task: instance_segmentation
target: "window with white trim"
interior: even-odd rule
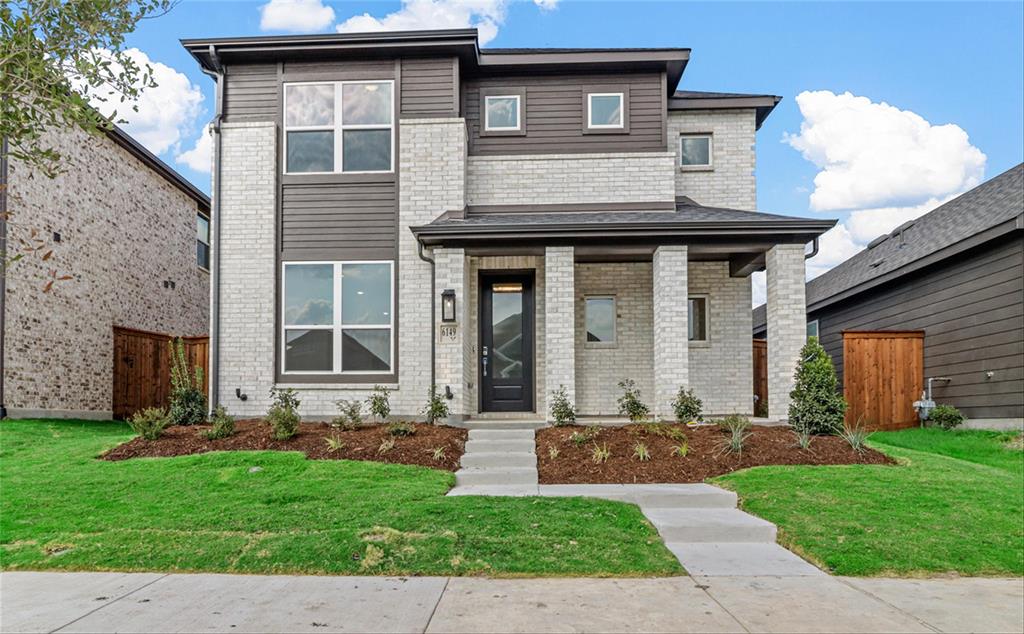
[[[508,95],[487,95],[484,99],[485,111],[484,115],[486,131],[517,131],[521,129],[521,96],[516,94]]]
[[[282,374],[384,374],[392,372],[394,355],[393,282],[393,263],[389,261],[289,262],[282,265]]]
[[[812,337],[819,338],[819,324],[818,320],[813,320],[808,322],[807,321],[806,332],[807,339],[810,339]]]
[[[284,84],[285,173],[393,172],[394,137],[393,130],[394,114],[393,81],[356,81],[289,83]]]
[[[688,340],[694,342],[704,342],[708,341],[708,300],[706,296],[690,296],[688,300],[688,310],[689,314],[688,325]]]
[[[624,127],[624,93],[620,92],[613,93],[591,93],[587,94],[588,127],[594,129],[619,129]]]
[[[586,296],[585,301],[585,323],[586,343],[591,344],[614,344],[616,340],[616,308],[614,296]]]
[[[697,168],[702,167],[707,168],[713,166],[713,152],[712,135],[708,134],[685,134],[680,136],[680,167],[692,167]]]
[[[200,268],[208,271],[210,267],[210,222],[208,218],[201,214],[197,214],[197,234],[196,238],[197,254],[197,263]]]

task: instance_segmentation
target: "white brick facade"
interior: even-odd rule
[[[673,171],[674,153],[652,153],[515,155],[511,156],[471,156],[468,163],[467,205],[492,205],[672,201],[675,197]]]
[[[670,419],[674,417],[671,402],[681,386],[689,385],[688,304],[688,249],[686,245],[659,246],[653,256],[653,362],[655,381],[653,397],[651,403],[652,412],[656,417]]]
[[[794,374],[802,346],[806,341],[806,310],[804,245],[777,245],[768,251],[766,259],[767,286],[768,390],[769,417],[782,419],[787,417],[791,391],[794,384]]]
[[[549,416],[551,393],[565,385],[570,402],[576,403],[576,382],[575,340],[574,248],[561,246],[545,248],[545,316],[544,335],[546,350],[546,369],[544,374],[545,396],[543,412]]]
[[[668,135],[670,147],[673,151],[676,195],[689,197],[702,205],[749,210],[756,210],[755,147],[755,110],[716,110],[670,111],[668,121]],[[680,136],[685,133],[712,133],[712,168],[679,168]]]
[[[470,386],[473,381],[471,374],[471,360],[466,354],[469,300],[469,279],[467,261],[464,250],[460,248],[439,248],[434,250],[436,290],[434,296],[436,316],[442,318],[441,295],[444,290],[452,289],[455,293],[456,305],[456,322],[446,326],[454,326],[457,334],[453,337],[438,337],[435,354],[436,380],[439,391],[443,391],[446,386],[450,388],[454,396],[449,405],[452,415],[460,417],[473,413]]]

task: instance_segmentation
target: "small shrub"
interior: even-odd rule
[[[633,457],[634,457],[641,461],[649,461],[651,458],[650,451],[644,443],[637,441],[633,448]]]
[[[720,429],[728,433],[735,433],[737,430],[742,433],[748,430],[751,426],[750,420],[745,417],[739,415],[733,414],[717,421],[717,424]]]
[[[444,447],[438,447],[432,450],[432,457],[434,461],[441,462],[445,460],[446,456],[446,451]]]
[[[592,459],[594,463],[599,464],[605,463],[611,456],[611,452],[610,449],[606,443],[600,446],[595,443],[592,452]]]
[[[570,441],[574,443],[577,446],[581,446],[597,438],[600,433],[600,427],[596,426],[588,426],[582,431],[575,431],[570,437]]]
[[[957,427],[963,423],[965,419],[964,415],[955,407],[947,405],[938,405],[929,413],[928,424],[949,430]]]
[[[395,422],[387,425],[387,433],[393,436],[399,437],[412,436],[416,434],[416,428],[413,424],[405,422]]]
[[[554,445],[550,445],[548,449],[549,458],[553,460],[558,458],[560,451],[558,447]]]
[[[858,453],[862,453],[866,450],[865,442],[870,433],[862,426],[860,421],[855,425],[846,427],[839,433],[840,437],[844,440]]]
[[[790,392],[791,402],[788,412],[789,423],[794,429],[818,435],[833,435],[842,430],[847,403],[839,392],[837,376],[831,359],[815,337],[810,337],[801,350],[799,363],[795,372],[795,388]]]
[[[558,389],[552,392],[552,399],[550,407],[550,414],[555,426],[562,426],[575,424],[577,414],[577,410],[568,398],[567,389],[563,384]]]
[[[366,401],[369,411],[372,417],[379,422],[385,422],[390,415],[391,409],[389,400],[390,390],[383,386],[375,385],[373,391]]]
[[[450,412],[448,404],[446,400],[442,395],[438,394],[436,385],[432,385],[428,394],[428,402],[422,411],[428,424],[434,424],[439,420],[447,418]]]
[[[673,408],[677,422],[683,423],[694,422],[698,422],[703,420],[702,411],[702,401],[694,394],[693,390],[680,387],[677,395],[671,404]]]
[[[793,431],[796,439],[797,445],[801,449],[806,451],[810,449],[813,437],[814,436],[805,430]]]
[[[206,397],[202,390],[203,380],[203,371],[201,367],[197,366],[190,370],[182,338],[178,338],[173,341],[168,341],[171,363],[171,388],[169,416],[172,424],[181,425],[188,425],[199,424],[205,421],[207,408]]]
[[[636,386],[635,380],[630,379],[626,379],[618,383],[618,387],[623,390],[623,394],[617,401],[619,408],[619,414],[627,416],[631,422],[637,423],[645,420],[649,417],[650,413],[649,407],[640,399],[640,391]]]
[[[727,452],[741,454],[746,442],[752,434],[749,430],[751,426],[750,422],[747,418],[737,415],[732,415],[718,422],[720,428],[724,429],[729,434],[723,445],[723,450]]]
[[[352,431],[358,429],[361,425],[363,421],[363,417],[362,413],[363,403],[357,400],[338,400],[336,403],[340,414],[331,421],[331,426],[339,428],[345,431]]]
[[[672,455],[680,457],[686,457],[688,450],[688,442],[684,441],[677,445],[672,448]]]
[[[235,422],[233,417],[227,414],[223,406],[217,406],[213,414],[210,419],[212,426],[209,430],[204,430],[204,436],[209,440],[215,440],[229,437],[234,434]]]
[[[392,437],[382,437],[381,441],[378,447],[377,452],[378,455],[383,455],[395,447],[395,439]]]
[[[646,434],[666,437],[672,440],[678,441],[686,439],[686,434],[683,428],[671,424],[652,422],[641,423],[641,427]]]
[[[272,438],[279,440],[283,440],[291,438],[297,433],[300,420],[298,409],[300,402],[294,389],[288,388],[283,389],[271,388],[270,395],[273,402],[268,411],[266,419],[272,429]]]
[[[325,436],[324,440],[327,446],[329,452],[334,452],[341,451],[347,445],[338,435],[326,437]]]
[[[130,428],[144,439],[148,441],[152,441],[158,439],[162,434],[165,428],[171,424],[171,420],[166,410],[162,408],[146,408],[135,413],[128,422]]]

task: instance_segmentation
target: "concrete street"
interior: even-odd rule
[[[190,574],[9,572],[0,574],[0,631],[14,632],[632,632],[1024,632],[1024,580],[975,578],[915,580],[911,579],[861,579],[814,576],[805,577],[729,576],[644,579],[536,579],[335,577]]]

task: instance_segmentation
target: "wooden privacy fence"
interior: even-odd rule
[[[118,327],[114,327],[113,390],[112,408],[114,417],[120,419],[128,418],[138,410],[149,407],[164,407],[169,406],[171,358],[168,343],[174,338],[169,335]],[[186,354],[190,367],[203,367],[203,392],[207,392],[208,370],[208,337],[183,337]]]
[[[753,339],[753,394],[757,397],[755,401],[755,413],[767,413],[767,408],[768,389],[767,368],[767,341],[764,339]]]
[[[846,425],[862,424],[868,430],[892,430],[916,426],[920,423],[912,404],[919,398],[923,389],[923,353],[924,333],[920,331],[843,331],[843,344],[844,394],[849,406],[846,415]]]

